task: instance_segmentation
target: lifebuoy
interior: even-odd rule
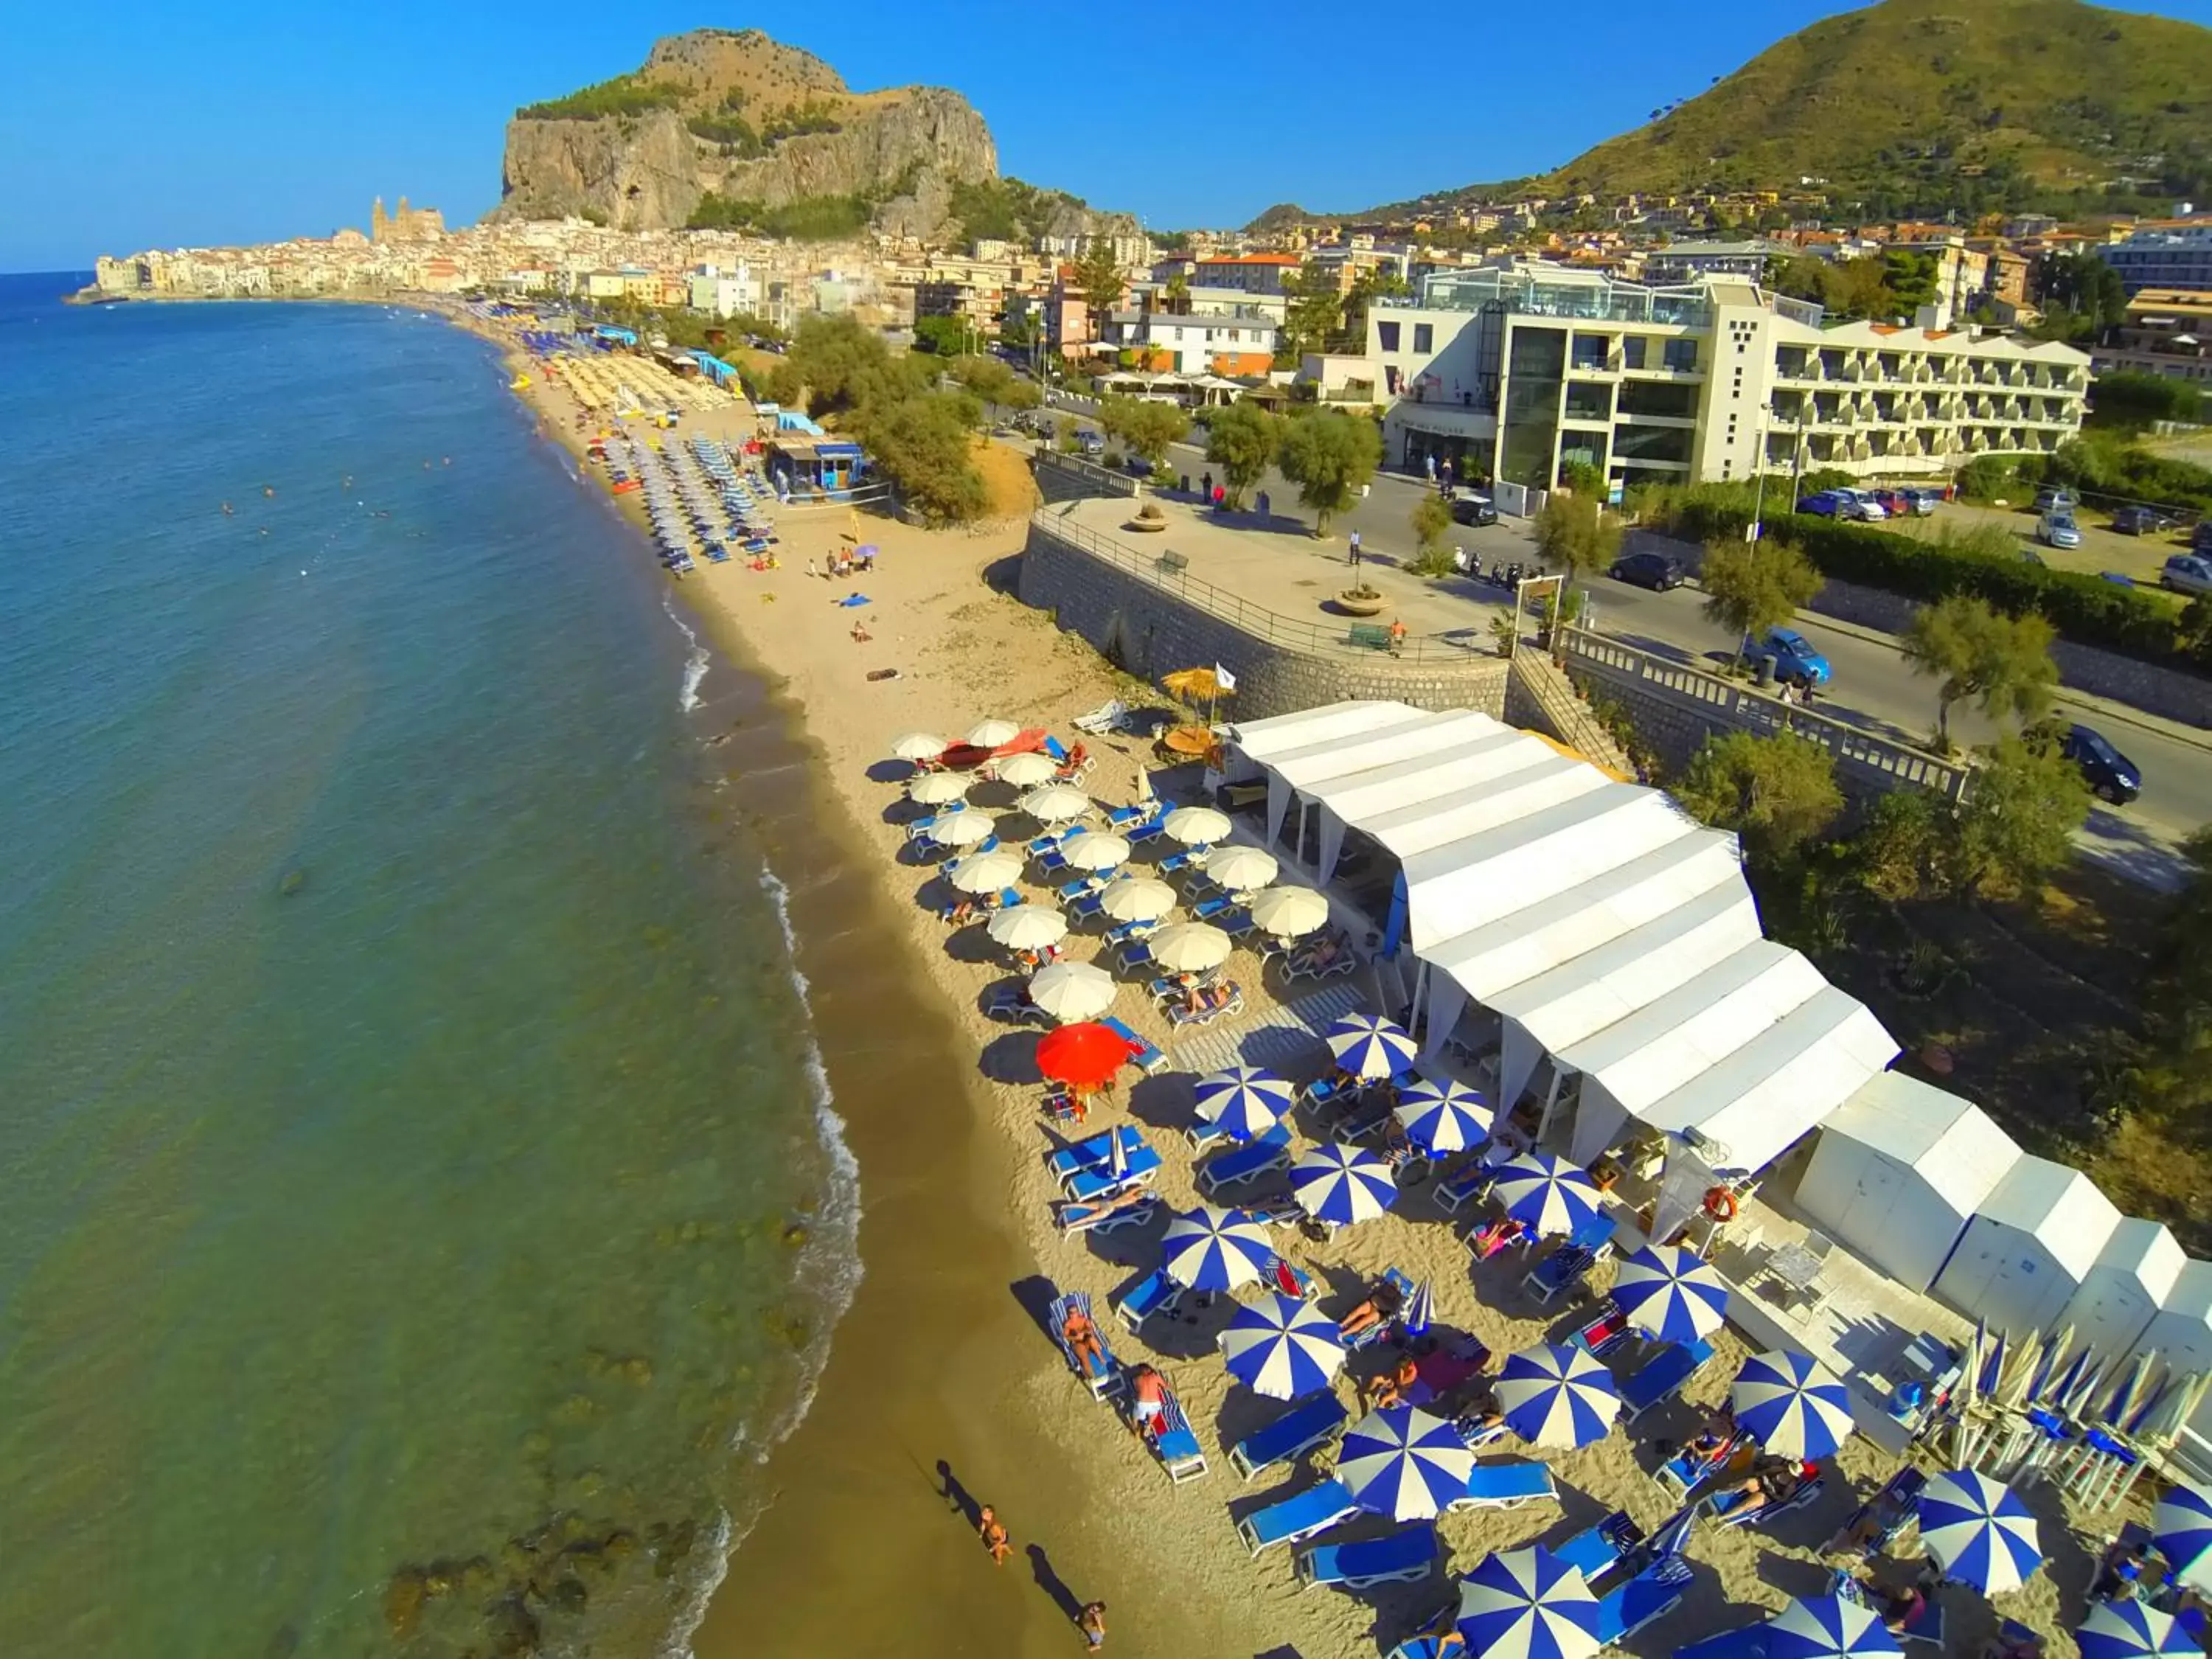
[[[1739,1207],[1736,1195],[1726,1187],[1717,1186],[1708,1191],[1704,1199],[1704,1207],[1709,1217],[1718,1222],[1732,1221],[1738,1214]]]

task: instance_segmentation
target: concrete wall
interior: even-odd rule
[[[1050,503],[1101,497],[1135,497],[1139,493],[1139,483],[1133,477],[1100,465],[1079,457],[1042,448],[1033,456],[1032,474],[1043,501]]]
[[[1127,562],[1085,547],[1073,526],[1054,527],[1048,514],[1032,519],[1018,579],[1018,595],[1028,605],[1053,612],[1059,626],[1082,637],[1124,671],[1152,681],[1178,669],[1221,664],[1237,678],[1234,713],[1243,718],[1264,718],[1349,699],[1396,699],[1425,709],[1470,708],[1504,717],[1508,662],[1487,653],[1439,657],[1431,642],[1423,655],[1399,659],[1379,650],[1328,647],[1314,627],[1240,605],[1234,620],[1218,591],[1156,568],[1145,549],[1118,549]]]

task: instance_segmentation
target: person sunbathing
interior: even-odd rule
[[[1477,1260],[1485,1261],[1518,1241],[1527,1231],[1523,1223],[1511,1216],[1502,1216],[1477,1226],[1469,1235],[1469,1247]]]
[[[1394,1112],[1383,1119],[1382,1154],[1392,1168],[1396,1168],[1420,1156],[1419,1150],[1411,1139],[1403,1123]]]
[[[1062,1334],[1070,1351],[1086,1376],[1102,1374],[1109,1364],[1103,1342],[1093,1322],[1079,1309],[1072,1309],[1063,1324]]]
[[[1715,1512],[1735,1519],[1747,1518],[1765,1507],[1784,1504],[1796,1496],[1804,1482],[1817,1474],[1817,1465],[1780,1458],[1763,1458],[1747,1479],[1730,1486],[1714,1488]]]
[[[1417,1362],[1408,1354],[1401,1357],[1393,1372],[1374,1379],[1369,1406],[1370,1410],[1399,1405],[1404,1401],[1405,1395],[1420,1381]]]
[[[1156,1440],[1164,1429],[1168,1397],[1166,1381],[1152,1366],[1140,1364],[1133,1370],[1130,1379],[1133,1427],[1139,1435]]]
[[[1401,1297],[1396,1287],[1386,1283],[1376,1287],[1367,1298],[1350,1310],[1340,1322],[1340,1335],[1346,1338],[1359,1334],[1395,1316]]]
[[[1294,955],[1292,965],[1307,971],[1316,971],[1327,968],[1337,959],[1344,947],[1340,937],[1333,933],[1326,935],[1310,947]]]
[[[975,919],[981,908],[981,901],[974,897],[964,897],[954,904],[945,913],[944,919],[948,925],[962,926]]]

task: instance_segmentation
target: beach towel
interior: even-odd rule
[[[854,592],[834,602],[839,608],[848,608],[870,605],[872,601],[867,596]]]

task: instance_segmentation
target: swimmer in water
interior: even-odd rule
[[[230,501],[225,501],[222,505],[222,513],[228,517],[234,514],[234,508]]]
[[[276,493],[273,487],[264,484],[263,490],[264,496],[273,498]]]

